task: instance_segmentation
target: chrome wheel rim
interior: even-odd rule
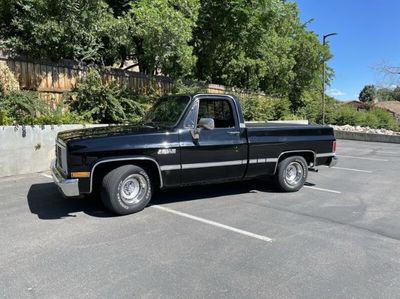
[[[288,185],[292,186],[296,185],[302,180],[303,174],[303,169],[302,165],[298,162],[294,162],[296,161],[292,162],[286,167],[285,172],[285,180]]]
[[[126,204],[130,205],[139,203],[146,195],[148,191],[148,184],[146,179],[143,175],[137,174],[132,174],[123,180],[120,186],[119,191],[119,196],[122,201]]]

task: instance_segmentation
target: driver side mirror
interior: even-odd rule
[[[198,123],[198,128],[192,129],[191,132],[192,138],[197,141],[200,137],[200,133],[201,129],[213,130],[215,127],[215,123],[213,118],[201,118]]]
[[[198,124],[199,128],[205,128],[203,129],[213,130],[215,127],[215,123],[213,118],[201,118]]]

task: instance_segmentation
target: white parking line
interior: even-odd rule
[[[229,226],[213,221],[202,218],[189,214],[171,209],[171,208],[164,207],[157,205],[150,206],[152,207],[169,213],[171,213],[177,215],[197,221],[217,227],[241,234],[250,237],[264,241],[268,242],[272,242],[274,240],[268,237],[256,234],[243,230]]]
[[[52,176],[44,173],[39,174],[44,177],[52,179]]]
[[[343,155],[337,155],[338,157],[345,158],[359,159],[363,160],[378,161],[385,162],[389,162],[389,160],[385,159],[372,158],[362,157],[351,156]]]
[[[352,171],[366,173],[372,173],[372,171],[364,170],[349,168],[338,167],[334,166],[336,167],[330,167],[333,169],[337,169],[341,170]]]
[[[313,186],[306,186],[306,185],[302,187],[307,188],[320,191],[328,192],[330,193],[341,194],[341,192],[339,191],[327,189],[315,187]]]
[[[386,151],[382,151],[378,150],[377,153],[384,155],[386,154],[389,155],[397,155],[400,153],[398,152]]]

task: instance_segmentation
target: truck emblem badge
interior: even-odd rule
[[[176,154],[176,149],[165,148],[163,149],[159,149],[157,153],[159,155],[174,154]]]

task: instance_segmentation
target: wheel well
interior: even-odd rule
[[[278,160],[278,163],[287,158],[293,156],[302,156],[306,161],[309,167],[315,163],[315,156],[314,152],[310,151],[306,151],[304,152],[300,151],[298,152],[291,152],[285,153],[280,156]]]
[[[126,165],[133,165],[138,166],[142,168],[146,171],[155,187],[160,187],[161,183],[159,171],[158,167],[156,163],[150,160],[132,160],[130,161],[111,161],[102,163],[95,167],[92,174],[93,175],[92,182],[93,182],[92,187],[92,192],[102,184],[102,181],[105,175],[111,171],[119,167]]]

